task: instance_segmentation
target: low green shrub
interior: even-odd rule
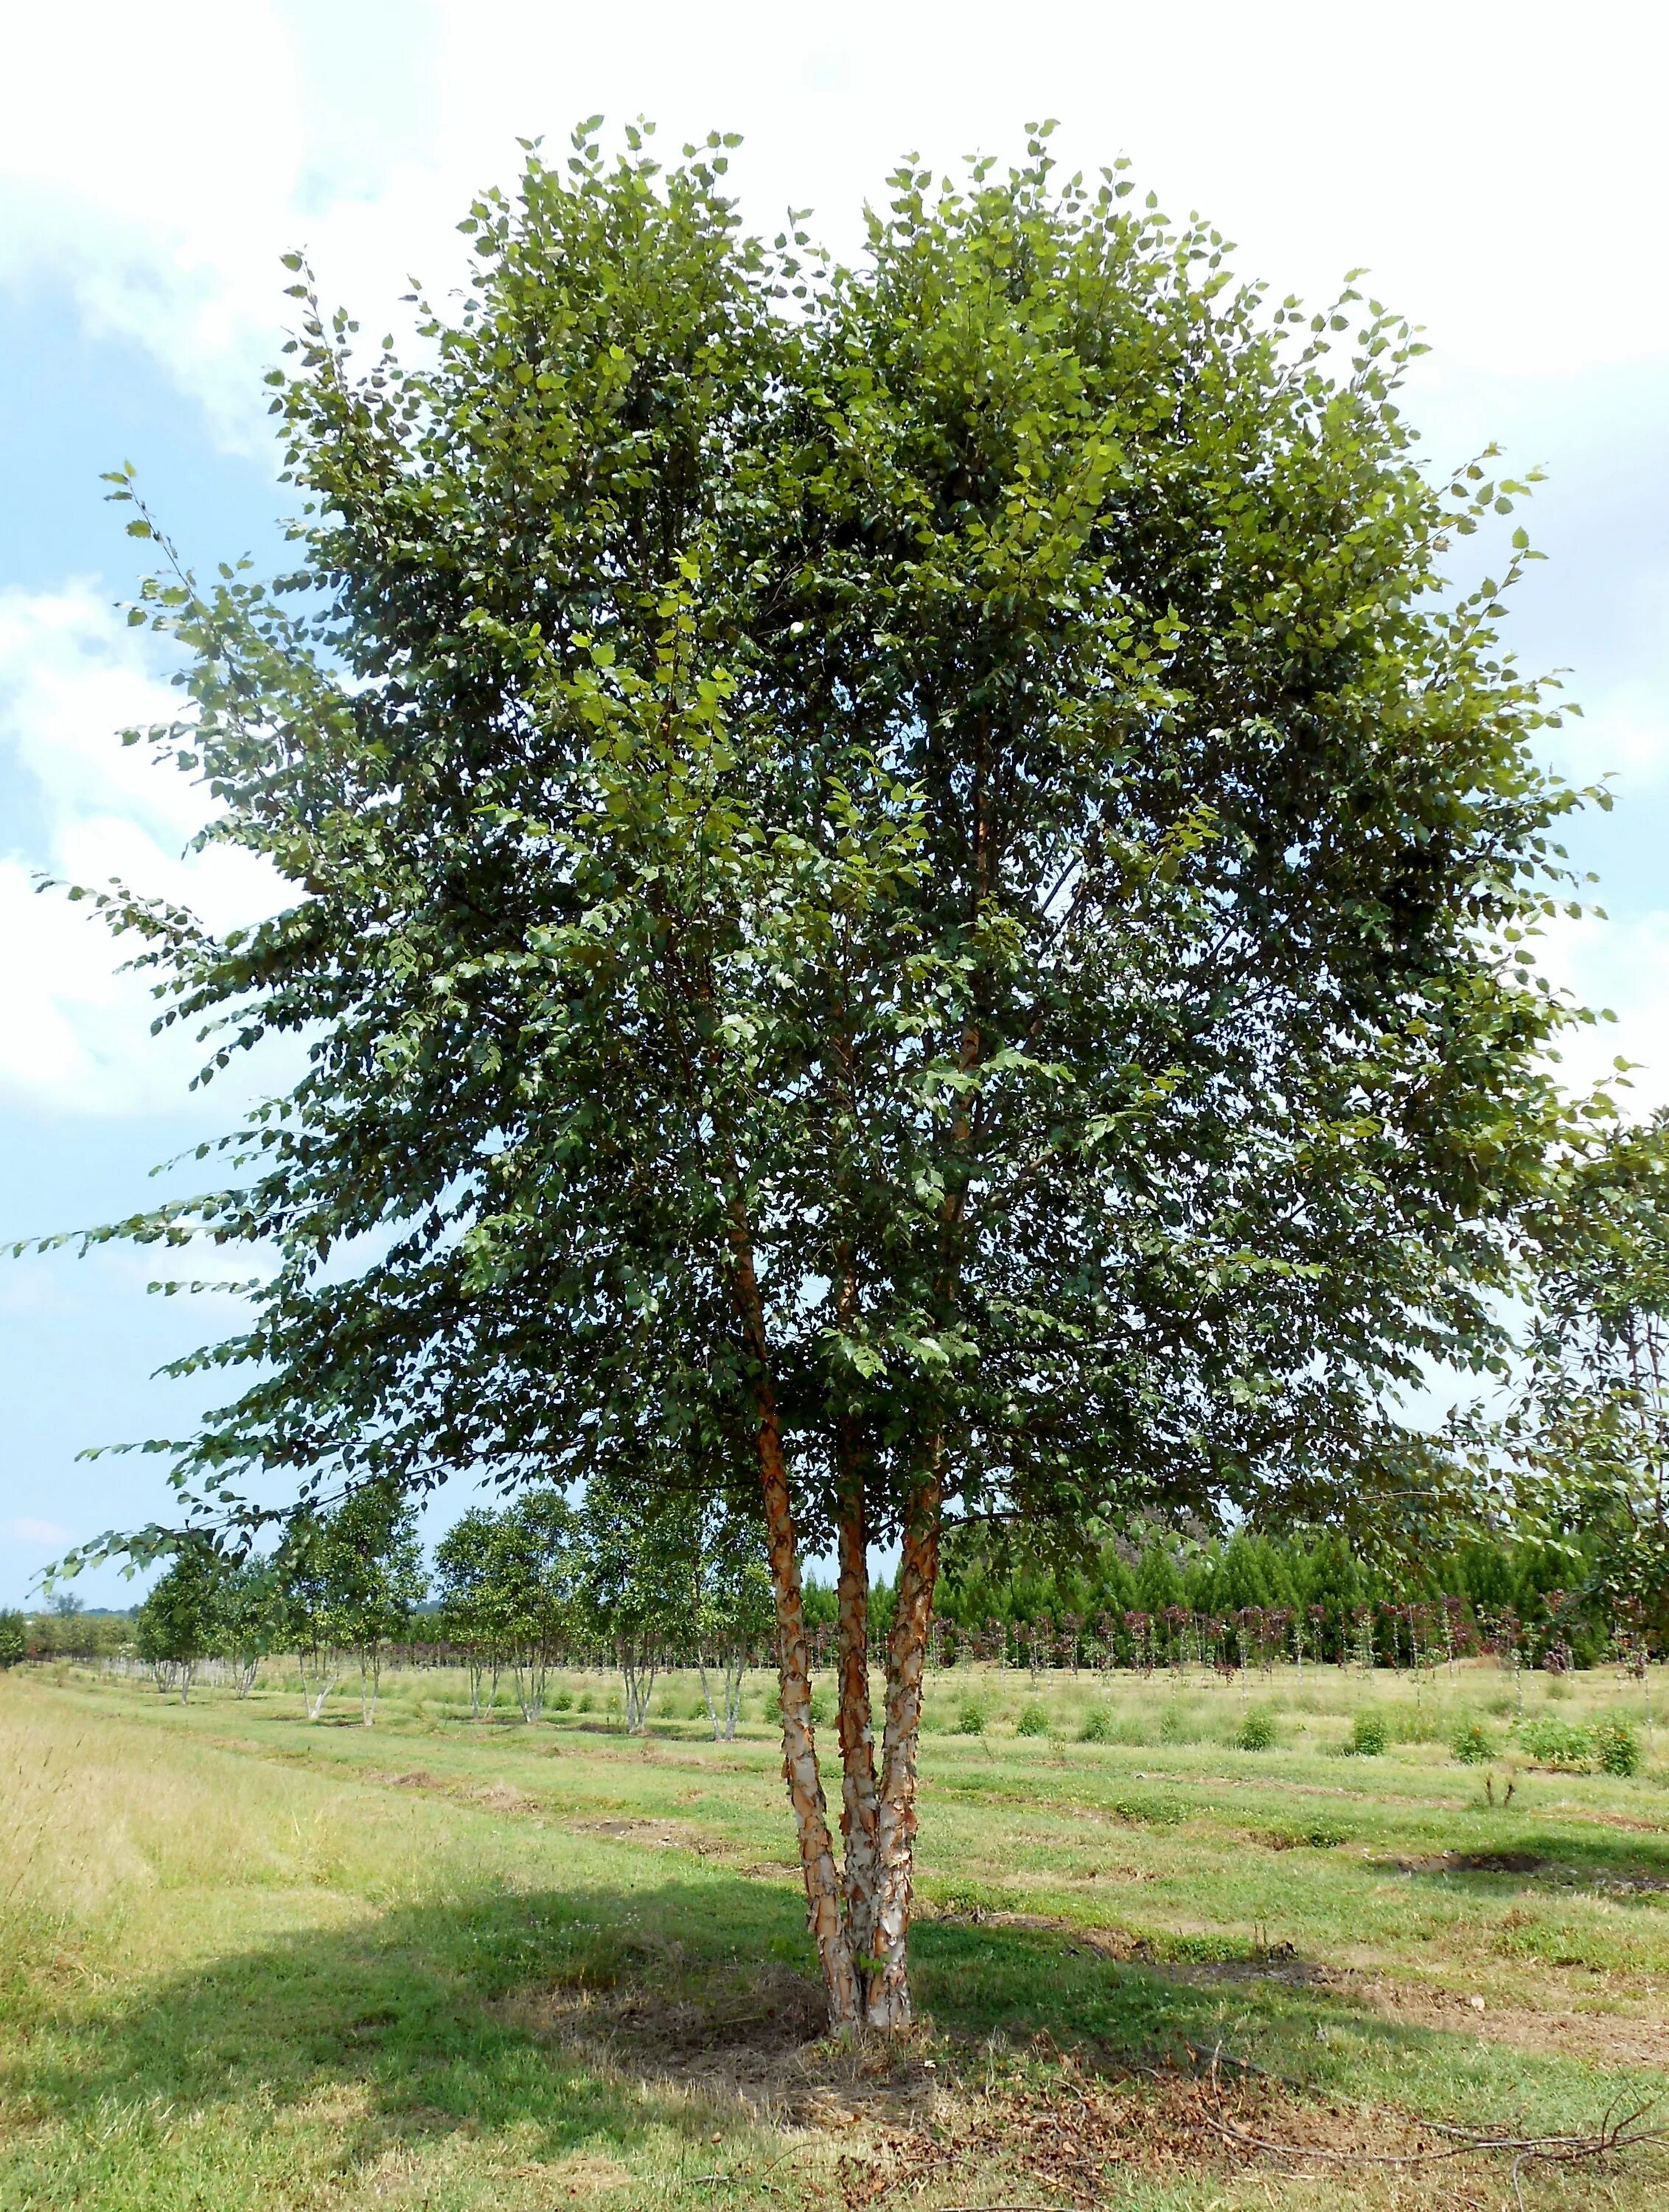
[[[1265,1710],[1254,1707],[1245,1715],[1234,1739],[1235,1747],[1249,1752],[1260,1752],[1271,1748],[1277,1741],[1273,1717]]]
[[[566,1689],[559,1689],[549,1700],[550,1709],[555,1712],[565,1712],[572,1709],[574,1703],[573,1693]]]
[[[1244,1937],[1213,1933],[1180,1933],[1162,1932],[1144,1939],[1148,1954],[1156,1959],[1180,1964],[1219,1965],[1238,1963],[1257,1954]]]
[[[1048,1719],[1041,1704],[1034,1702],[1023,1708],[1016,1725],[1016,1734],[1022,1737],[1035,1738],[1046,1736],[1048,1733]]]
[[[983,1708],[977,1701],[970,1700],[964,1703],[958,1714],[954,1732],[965,1735],[979,1736],[984,1734],[986,1723],[986,1717]]]
[[[1388,1741],[1400,1743],[1431,1743],[1443,1741],[1450,1730],[1447,1716],[1439,1708],[1430,1705],[1417,1705],[1393,1711],[1386,1716]]]
[[[970,1881],[958,1881],[941,1885],[929,1881],[920,1886],[927,1901],[938,1916],[978,1920],[1016,1910],[1021,1901],[1017,1893],[998,1886]]]
[[[1525,1753],[1538,1765],[1562,1771],[1583,1771],[1592,1765],[1595,1753],[1594,1737],[1588,1729],[1551,1715],[1526,1720],[1519,1729],[1519,1741]]]
[[[594,1710],[594,1700],[592,1692],[587,1688],[580,1692],[575,1704],[575,1711],[581,1713],[589,1713]]]
[[[1458,1727],[1451,1738],[1450,1747],[1454,1760],[1464,1765],[1485,1765],[1496,1756],[1493,1740],[1481,1721],[1474,1719]]]
[[[1106,1743],[1113,1739],[1113,1727],[1111,1715],[1103,1708],[1097,1707],[1092,1710],[1086,1717],[1079,1733],[1079,1741],[1089,1743]]]
[[[1265,1831],[1265,1838],[1271,1849],[1280,1851],[1305,1847],[1320,1850],[1337,1848],[1350,1840],[1346,1832],[1328,1823],[1318,1822],[1312,1825],[1294,1828],[1282,1827]]]
[[[1375,1711],[1358,1711],[1353,1718],[1350,1737],[1345,1747],[1347,1756],[1375,1757],[1385,1755],[1388,1741],[1388,1731],[1385,1717]]]
[[[1132,1826],[1176,1826],[1189,1818],[1189,1809],[1185,1802],[1174,1798],[1125,1796],[1113,1802],[1108,1809],[1114,1818]]]
[[[1178,1743],[1192,1740],[1193,1732],[1188,1717],[1179,1704],[1174,1700],[1167,1704],[1160,1721],[1160,1739],[1162,1743]]]
[[[1620,1717],[1611,1716],[1599,1720],[1593,1732],[1595,1755],[1600,1769],[1607,1774],[1626,1778],[1637,1773],[1642,1759],[1638,1738],[1632,1726]]]

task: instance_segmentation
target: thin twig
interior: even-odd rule
[[[1513,2153],[1512,2179],[1516,2197],[1523,2203],[1520,2179],[1524,2167],[1532,2163],[1575,2164],[1647,2143],[1665,2141],[1669,2130],[1636,2126],[1658,2100],[1649,2100],[1619,2119],[1611,2118],[1619,2100],[1614,2100],[1596,2134],[1515,2136],[1398,2116],[1412,2125],[1453,2139],[1441,2148],[1402,2154],[1350,2151],[1284,2142],[1256,2136],[1226,2118],[1222,2112],[1217,2068],[1224,2057],[1242,2071],[1260,2074],[1263,2070],[1222,2051],[1220,2045],[1211,2056],[1211,2081],[1219,2110],[1206,2113],[1198,2124],[1235,2148],[1292,2160],[1306,2160],[1352,2166],[1405,2167],[1427,2166],[1472,2155]],[[1142,2069],[1152,2079],[1163,2082],[1167,2078],[1158,2069]]]

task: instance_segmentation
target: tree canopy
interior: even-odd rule
[[[1559,1539],[1614,1605],[1621,1601],[1660,1639],[1669,1628],[1669,1113],[1660,1109],[1642,1121],[1603,1130],[1563,1158],[1534,1219],[1535,1304],[1506,1407],[1491,1416],[1476,1408],[1467,1431],[1508,1480],[1515,1504],[1534,1528]]]
[[[150,740],[215,793],[211,836],[265,856],[288,890],[281,913],[220,939],[175,909],[105,892],[108,918],[143,937],[167,1021],[215,1024],[211,1070],[264,1036],[304,1039],[306,1072],[226,1139],[222,1187],[97,1233],[276,1249],[246,1331],[185,1361],[252,1376],[175,1455],[191,1516],[252,1524],[333,1488],[415,1493],[457,1474],[559,1486],[616,1472],[761,1519],[776,1595],[786,1757],[811,1914],[835,2018],[903,2021],[920,1664],[946,1517],[1067,1526],[1140,1508],[1330,1518],[1435,1513],[1448,1471],[1393,1401],[1429,1364],[1497,1361],[1520,1223],[1564,1116],[1546,1054],[1567,1014],[1526,963],[1524,936],[1568,888],[1551,833],[1573,797],[1536,766],[1532,740],[1557,709],[1500,647],[1496,626],[1528,540],[1473,589],[1448,582],[1447,553],[1525,489],[1479,460],[1451,477],[1419,468],[1396,393],[1417,344],[1405,324],[1351,292],[1319,315],[1235,278],[1218,234],[1133,203],[1123,170],[1061,180],[1038,132],[1022,167],[944,181],[905,164],[854,267],[741,231],[719,138],[661,168],[636,133],[611,161],[591,129],[470,212],[475,269],[461,307],[422,310],[422,350],[370,349],[296,264],[300,332],[273,394],[304,512],[290,578],[160,576],[137,609],[187,648],[188,712]],[[844,1871],[836,1865],[810,1712],[799,1558],[839,1547]],[[902,1543],[883,1744],[873,1743],[865,1634],[869,1546]]]

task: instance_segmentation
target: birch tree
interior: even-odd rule
[[[509,1655],[510,1644],[499,1578],[495,1571],[499,1517],[487,1508],[474,1508],[464,1513],[435,1545],[434,1559],[440,1606],[440,1624],[443,1638],[463,1650],[470,1683],[470,1719],[480,1719],[484,1706],[489,1715],[496,1700],[499,1680]]]
[[[1059,1528],[1161,1513],[1428,1523],[1452,1471],[1395,1405],[1430,1363],[1498,1360],[1497,1302],[1562,1110],[1545,1057],[1566,1015],[1526,962],[1526,936],[1567,887],[1552,834],[1573,796],[1539,775],[1532,748],[1557,708],[1498,647],[1502,598],[1531,554],[1521,532],[1476,584],[1448,578],[1447,556],[1520,495],[1489,456],[1450,475],[1417,466],[1397,386],[1416,345],[1405,324],[1350,292],[1318,315],[1235,278],[1218,236],[1131,201],[1124,172],[1062,180],[1039,133],[1014,171],[897,172],[852,269],[821,259],[798,226],[769,244],[741,233],[718,139],[662,169],[635,132],[611,161],[591,130],[469,213],[476,267],[461,307],[422,310],[423,351],[367,349],[296,263],[297,350],[271,381],[302,513],[292,578],[198,583],[171,550],[136,607],[186,649],[185,712],[148,740],[216,794],[210,838],[265,855],[291,894],[273,920],[220,939],[173,907],[96,894],[154,975],[161,1021],[209,1024],[209,1070],[269,1036],[306,1037],[306,1073],[228,1138],[216,1187],[95,1234],[276,1249],[245,1331],[181,1364],[240,1371],[240,1389],[173,1454],[183,1518],[258,1524],[341,1485],[418,1494],[452,1475],[563,1486],[613,1466],[676,1468],[720,1504],[748,1484],[769,1560],[790,1805],[832,2020],[892,2028],[910,2020],[907,1957],[922,1674],[943,1529],[972,1517]],[[839,1556],[839,1847],[812,1715],[801,1559],[829,1546]],[[889,1540],[902,1552],[880,1717],[871,1713],[869,1556]]]
[[[199,1540],[185,1542],[137,1613],[134,1629],[135,1648],[140,1658],[151,1668],[157,1686],[165,1692],[177,1686],[182,1705],[188,1701],[189,1690],[198,1664],[215,1649],[222,1590],[222,1564],[209,1543]]]

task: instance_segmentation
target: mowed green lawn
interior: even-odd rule
[[[241,2211],[240,2208],[770,2205],[1497,2205],[1514,2202],[1507,2158],[1432,2164],[1418,2118],[1526,2134],[1584,2133],[1662,2091],[1669,2051],[1669,1759],[1628,1779],[1539,1771],[1509,1747],[1512,1684],[1490,1667],[1365,1685],[1324,1668],[1246,1685],[949,1674],[933,1678],[925,1750],[914,1984],[927,2024],[905,2051],[853,2052],[816,2042],[817,1997],[762,1680],[737,1744],[707,1741],[691,1678],[664,1684],[646,1741],[617,1733],[605,1676],[552,1680],[567,1708],[529,1728],[506,1705],[471,1723],[460,1676],[397,1675],[369,1731],[346,1691],[317,1727],[277,1665],[248,1701],[203,1687],[185,1705],[72,1667],[0,1677],[0,2204]],[[1647,2206],[1665,2202],[1669,2162],[1649,2144],[1620,2158],[1521,2171],[1527,2204]],[[1531,1715],[1642,1717],[1642,1689],[1599,1674],[1524,1689]],[[1330,2164],[1230,2145],[1223,2127],[1350,2154]],[[1362,1705],[1390,1723],[1384,1757],[1340,1755]],[[1457,1765],[1448,1739],[1476,1717],[1496,1740],[1490,1767]],[[1274,1718],[1269,1749],[1233,1746],[1250,1709]],[[1193,2079],[1220,2045],[1220,2094]]]

